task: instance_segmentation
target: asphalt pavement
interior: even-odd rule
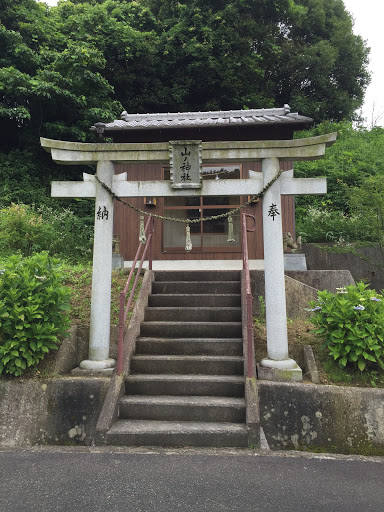
[[[303,454],[296,452],[253,452],[249,450],[189,450],[53,447],[41,447],[25,449],[0,449],[0,512],[121,512],[125,511],[140,512],[218,512],[237,511],[268,512],[335,511],[339,512],[384,511],[384,458]]]

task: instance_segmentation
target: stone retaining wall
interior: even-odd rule
[[[332,253],[322,250],[320,246],[332,246],[332,244],[303,244],[303,251],[306,255],[307,267],[310,270],[319,270],[326,269],[330,270],[349,269],[355,281],[364,279],[368,281],[373,289],[380,291],[384,288],[384,272],[378,272],[376,266],[350,254],[342,254]],[[370,261],[376,261],[383,264],[383,256],[378,248],[367,247],[359,249],[359,252]]]
[[[261,424],[271,449],[289,449],[369,455],[384,455],[384,389],[366,389],[350,387],[288,383],[279,383],[258,381],[259,387]]]
[[[258,381],[261,424],[271,449],[293,449],[371,455],[384,455],[384,389],[367,389],[307,384],[279,383]],[[67,377],[41,381],[16,382],[0,380],[0,446],[25,446],[37,444],[90,445],[94,435],[95,427],[109,384],[109,378],[71,378]]]
[[[28,381],[0,380],[0,446],[7,446],[12,447],[39,444],[80,445],[90,445],[93,437],[97,420],[110,382],[110,378],[76,378],[64,377],[47,380],[32,380]]]
[[[309,317],[308,313],[304,310],[308,305],[310,301],[317,299],[317,291],[326,289],[332,292],[336,292],[336,288],[346,286],[355,283],[351,274],[348,270],[330,271],[324,270],[319,271],[285,271],[286,305],[287,303],[287,316],[291,318],[302,317],[302,318]],[[261,270],[251,270],[250,272],[252,293],[253,297],[253,313],[256,317],[259,313],[259,296],[265,298],[264,281],[264,272]]]

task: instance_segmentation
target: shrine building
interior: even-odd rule
[[[97,123],[91,128],[99,137],[113,139],[113,143],[162,143],[172,141],[198,141],[207,142],[244,141],[245,147],[247,141],[273,141],[292,140],[295,131],[306,129],[314,122],[311,118],[290,112],[289,105],[280,108],[201,112],[145,114],[129,114],[123,111],[121,120],[116,120],[110,123]],[[228,222],[226,218],[190,224],[192,249],[189,253],[185,251],[185,224],[156,219],[153,250],[154,269],[195,267],[208,268],[214,265],[213,260],[220,263],[220,268],[240,268],[242,255],[241,248],[240,211],[233,216],[233,241],[228,241]],[[232,210],[250,200],[250,196],[224,196],[209,197],[189,195],[186,189],[185,197],[168,197],[122,198],[139,209],[161,216],[181,218],[186,220],[215,216]],[[119,251],[126,265],[134,260],[139,234],[139,213],[115,200],[114,233],[119,239]],[[202,161],[202,180],[241,179],[250,178],[250,172],[261,172],[261,161],[247,161],[211,163]],[[157,163],[115,163],[115,173],[127,172],[127,181],[170,180],[170,160]],[[263,268],[263,235],[262,200],[257,200],[242,210],[256,217],[256,231],[248,234],[249,256],[254,268]],[[281,197],[282,232],[290,232],[295,238],[295,202],[293,194]],[[281,169],[287,171],[293,169],[293,161],[285,160],[280,162]]]

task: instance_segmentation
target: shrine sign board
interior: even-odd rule
[[[170,141],[169,145],[170,157],[170,175],[173,189],[200,189],[202,184],[202,141],[190,140],[183,140],[179,141]]]

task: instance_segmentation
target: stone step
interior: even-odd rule
[[[184,270],[182,271],[155,271],[155,279],[157,282],[164,281],[241,281],[241,271],[203,271],[188,271]]]
[[[200,356],[178,355],[136,355],[131,358],[131,372],[145,374],[182,374],[235,375],[242,375],[244,370],[243,365],[243,358],[238,356]]]
[[[119,414],[120,419],[154,420],[161,421],[191,421],[241,423],[245,423],[245,398],[240,398],[197,396],[193,397],[189,396],[138,396],[132,395],[123,397],[120,401]]]
[[[163,322],[159,321],[153,322],[145,322],[147,321],[141,323],[140,330],[140,336],[145,337],[187,338],[195,338],[199,337],[206,338],[227,338],[242,337],[242,326],[241,322],[184,322],[180,321],[176,322]]]
[[[109,431],[106,436],[107,444],[125,446],[153,446],[172,447],[193,446],[216,447],[244,447],[248,446],[247,428],[245,424],[231,423],[197,422],[146,421],[121,419],[116,422]]]
[[[155,281],[152,286],[152,293],[154,294],[158,293],[163,294],[238,294],[241,292],[240,287],[240,282],[236,281],[173,281],[159,282]]]
[[[151,354],[196,355],[216,355],[241,356],[243,352],[243,344],[241,338],[168,338],[146,338],[142,337],[137,339],[136,344],[136,354]]]
[[[235,397],[244,397],[244,376],[222,375],[180,375],[158,374],[137,374],[127,376],[125,380],[127,395],[171,395],[176,396],[180,395],[189,396],[212,396]]]
[[[185,294],[181,293],[179,294],[150,294],[148,300],[148,305],[151,307],[228,307],[241,307],[241,294]]]
[[[242,312],[240,307],[158,307],[147,307],[145,311],[145,321],[171,321],[202,322],[237,322],[241,321],[241,316]]]

